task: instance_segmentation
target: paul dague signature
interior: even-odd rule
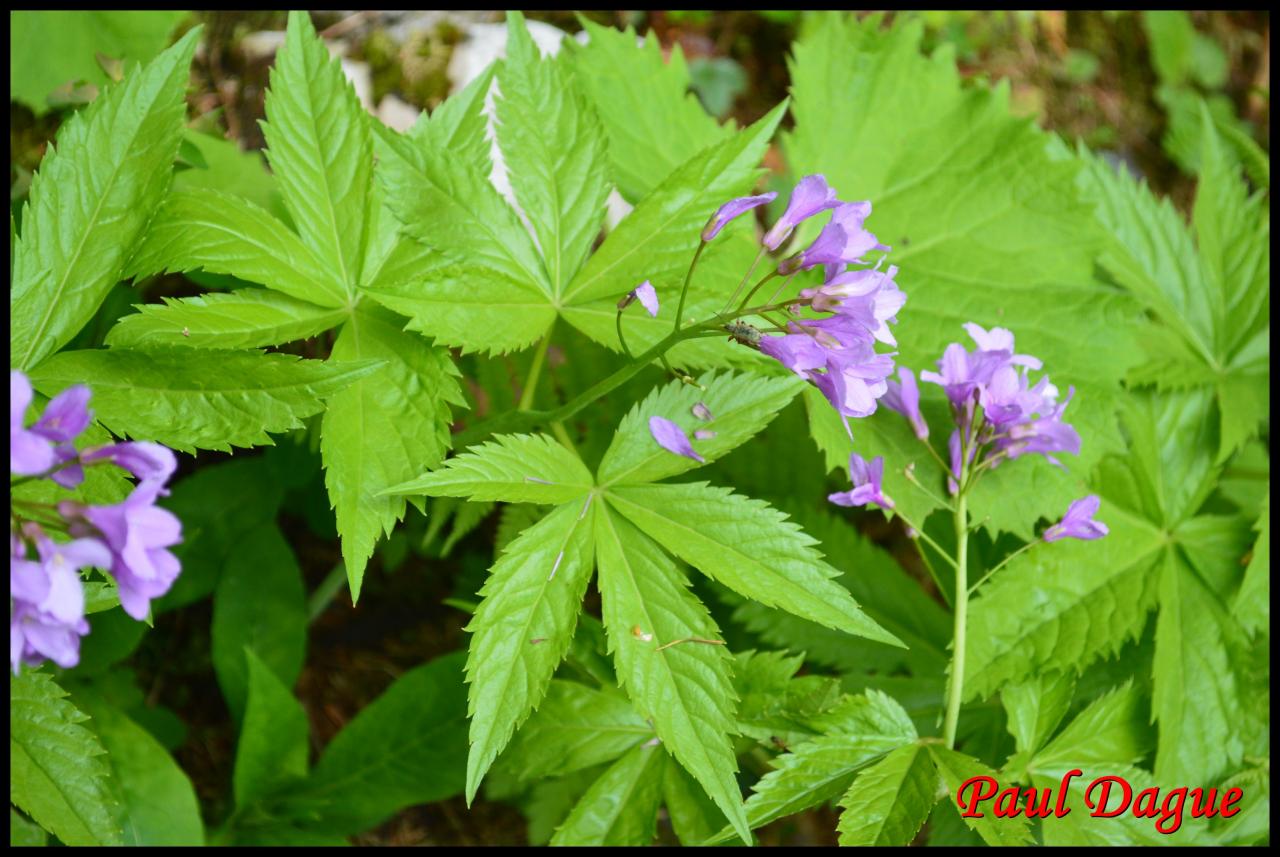
[[[1145,788],[1135,794],[1130,784],[1121,776],[1101,776],[1091,781],[1084,791],[1084,800],[1093,818],[1113,818],[1128,812],[1139,818],[1156,818],[1155,829],[1162,834],[1173,834],[1182,826],[1184,809],[1189,799],[1191,818],[1220,816],[1228,819],[1241,811],[1238,803],[1244,794],[1241,788],[1226,788],[1220,796],[1217,788],[1174,788],[1162,796],[1159,788]],[[966,779],[957,790],[956,799],[964,817],[972,818],[984,817],[984,804],[990,804],[989,808],[997,819],[1024,815],[1029,818],[1064,817],[1072,811],[1066,804],[1067,792],[1072,779],[1083,776],[1083,770],[1074,769],[1064,773],[1055,799],[1052,788],[1027,788],[1020,790],[1014,785],[1001,790],[998,783],[993,777],[981,776]]]

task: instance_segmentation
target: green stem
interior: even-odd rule
[[[985,574],[969,589],[970,594],[976,591],[984,582],[1007,564],[1013,559],[1036,545],[1040,544],[1039,540],[1025,543],[1022,547],[1010,554],[993,568]]]
[[[955,563],[943,548],[942,548],[924,531],[923,527],[917,525],[896,509],[892,510],[904,523],[916,532],[918,536],[924,540],[931,546],[945,559],[955,568]]]
[[[678,333],[681,327],[686,299],[692,276],[701,255],[707,245],[705,241],[700,241],[699,245],[692,259],[684,280],[677,307],[673,329],[673,333]]]
[[[517,408],[518,411],[529,411],[533,402],[538,382],[549,346],[552,333],[552,329],[549,329],[536,350]]]
[[[722,315],[733,305],[744,286],[754,272],[760,260],[767,253],[767,248],[762,246],[743,278],[741,279],[734,292],[721,310],[719,314]]]
[[[616,326],[619,342],[624,353],[628,359],[635,359],[626,342],[623,331],[622,318],[623,309],[618,309],[616,316]]]
[[[954,515],[957,544],[954,628],[952,660],[943,737],[948,748],[954,748],[961,703],[963,695],[967,621],[967,611],[969,595],[967,579],[967,496],[962,492],[957,498]]]
[[[316,621],[347,583],[347,577],[345,565],[341,560],[322,581],[310,597],[308,601],[308,625]]]
[[[918,553],[937,589],[940,595],[946,603],[948,607],[952,607],[952,600],[948,593],[947,589],[943,586],[940,578],[931,561],[929,560],[927,552],[921,547],[917,546]],[[945,558],[950,559],[944,554]]]
[[[742,303],[739,308],[738,315],[740,316],[746,305],[755,294],[764,284],[778,275],[778,273],[775,269],[765,276],[755,284],[743,299]]]

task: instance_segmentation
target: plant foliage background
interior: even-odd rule
[[[1266,16],[1179,13],[894,15],[653,13],[634,31],[612,15],[552,19],[584,37],[545,57],[518,12],[505,16],[506,55],[447,98],[447,58],[465,38],[450,21],[415,31],[299,13],[11,13],[11,361],[44,397],[88,383],[96,422],[84,439],[155,440],[185,454],[167,506],[183,520],[182,575],[144,625],[124,616],[108,590],[94,601],[78,667],[25,669],[11,680],[11,839],[14,844],[652,843],[1251,844],[1269,841],[1269,87]],[[896,328],[899,365],[928,368],[967,321],[1007,328],[1077,395],[1071,407],[1083,454],[998,469],[970,497],[972,580],[994,570],[969,607],[964,696],[955,751],[939,743],[956,595],[893,516],[830,506],[851,451],[886,457],[885,489],[933,541],[955,543],[939,497],[944,472],[886,407],[847,432],[822,397],[755,352],[710,336],[676,342],[666,358],[701,387],[679,382],[653,362],[594,399],[591,386],[628,364],[614,326],[618,297],[648,279],[664,300],[664,315],[626,317],[632,354],[662,342],[703,224],[722,201],[766,188],[784,191],[763,219],[776,220],[794,181],[813,172],[876,208],[873,222],[910,297]],[[1045,788],[1073,767],[1149,785],[1241,786],[1246,811],[1160,835],[1142,819],[963,820],[940,791],[978,773]],[[755,255],[755,224],[742,217],[708,248],[689,287],[688,318],[715,313]],[[1099,494],[1109,537],[1009,554],[1087,493]],[[369,68],[373,93],[429,108],[403,133],[370,114],[322,35]],[[716,435],[699,445],[706,467],[654,447],[647,419],[656,413]],[[84,503],[116,502],[128,486],[102,475],[76,489]],[[288,33],[268,56],[251,47],[259,29]],[[693,642],[652,651],[644,637]],[[47,500],[28,483],[14,497]]]

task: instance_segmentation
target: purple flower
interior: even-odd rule
[[[1064,538],[1074,538],[1084,540],[1091,540],[1101,538],[1109,533],[1108,525],[1093,519],[1100,506],[1100,498],[1096,495],[1090,495],[1072,502],[1062,520],[1046,529],[1042,537],[1047,543]]]
[[[39,534],[36,539],[40,561],[27,560],[22,544],[14,538],[11,559],[11,666],[16,674],[22,662],[34,667],[47,658],[64,668],[74,667],[79,662],[79,640],[90,629],[84,615],[84,593],[78,569],[92,566],[105,567],[111,562],[111,555],[106,546],[96,539],[84,538],[58,544]]]
[[[779,266],[778,271],[785,275],[823,265],[842,271],[844,266],[850,263],[865,263],[861,257],[867,252],[874,249],[889,250],[887,246],[880,244],[876,236],[863,228],[863,222],[871,212],[870,202],[854,203],[841,203],[834,210],[830,221],[811,245],[801,252],[783,261]]]
[[[878,456],[868,463],[855,452],[850,455],[849,468],[853,489],[847,492],[833,493],[828,498],[830,502],[843,506],[863,506],[874,503],[885,509],[890,509],[894,507],[893,501],[883,493],[882,484],[884,465],[883,457]]]
[[[87,406],[91,394],[89,388],[83,385],[76,385],[61,392],[49,402],[40,418],[30,430],[56,443],[54,447],[55,465],[58,469],[49,476],[53,481],[66,488],[74,488],[83,481],[84,475],[73,441],[91,422],[91,413]]]
[[[134,491],[146,489],[153,492],[152,496],[167,496],[169,492],[163,488],[164,483],[170,478],[177,466],[176,458],[172,450],[160,444],[149,442],[124,442],[83,451],[82,460],[87,463],[103,460],[108,461],[127,470],[140,480],[138,488]]]
[[[827,184],[825,177],[819,174],[804,176],[796,185],[788,201],[788,205],[782,216],[768,231],[762,239],[762,244],[771,251],[777,250],[798,224],[826,209],[834,208],[840,204],[836,197],[836,191]]]
[[[928,426],[919,408],[919,391],[915,375],[907,367],[900,367],[898,371],[899,381],[886,381],[887,389],[883,401],[886,406],[906,417],[911,424],[918,439],[925,440],[929,435]]]
[[[741,197],[733,199],[720,206],[704,228],[701,234],[702,242],[711,242],[729,222],[747,211],[768,203],[774,200],[777,195],[774,191],[760,195]]]
[[[111,573],[116,580],[121,603],[127,613],[135,619],[142,620],[148,615],[150,600],[161,596],[168,591],[181,569],[179,561],[167,548],[181,542],[181,521],[170,512],[154,505],[158,484],[139,484],[124,502],[112,506],[80,507],[65,503],[60,507],[70,519],[77,511],[102,534],[111,552]]]
[[[649,420],[649,426],[651,434],[659,445],[671,452],[705,464],[705,459],[693,449],[691,443],[683,429],[673,421],[659,416],[652,416]]]
[[[23,428],[25,413],[32,400],[33,392],[29,381],[24,374],[17,370],[11,370],[11,420],[10,425],[11,447],[11,474],[26,476],[40,474],[50,469],[56,463],[53,449],[47,438],[33,431]]]
[[[1008,352],[1010,363],[1027,366],[1032,369],[1040,369],[1042,365],[1040,359],[1027,355],[1014,355],[1014,337],[1011,331],[1001,328],[992,328],[990,333],[972,321],[962,325],[978,346],[980,351],[987,352]]]
[[[620,311],[631,305],[638,299],[652,317],[656,317],[659,310],[659,304],[656,292],[650,281],[646,280],[621,298],[618,302],[617,307]]]

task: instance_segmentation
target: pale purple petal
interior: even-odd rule
[[[89,425],[91,414],[87,407],[91,395],[88,386],[76,385],[61,392],[49,402],[40,418],[32,428],[34,432],[51,440],[61,442],[71,441]]]
[[[1094,540],[1109,534],[1109,529],[1105,523],[1093,519],[1100,506],[1100,498],[1096,495],[1089,495],[1072,502],[1062,520],[1048,528],[1042,536],[1045,541],[1050,542],[1065,538],[1074,538],[1082,540]]]
[[[694,404],[691,410],[694,416],[703,421],[709,421],[713,419],[712,414],[706,405],[701,401]]]
[[[631,292],[640,302],[652,317],[657,317],[659,310],[659,302],[655,289],[649,280],[645,280]]]
[[[650,432],[659,445],[671,452],[705,464],[705,459],[693,449],[690,440],[682,428],[671,420],[658,416],[652,416],[649,420]]]
[[[817,174],[803,177],[796,185],[793,190],[784,213],[765,235],[762,241],[763,245],[771,251],[776,250],[791,233],[798,224],[824,210],[835,207],[840,204],[836,197],[836,190],[829,186],[824,176]]]
[[[722,205],[715,213],[701,232],[701,237],[704,242],[712,241],[728,223],[745,212],[770,202],[778,196],[774,191],[760,195],[741,197],[729,201]]]

